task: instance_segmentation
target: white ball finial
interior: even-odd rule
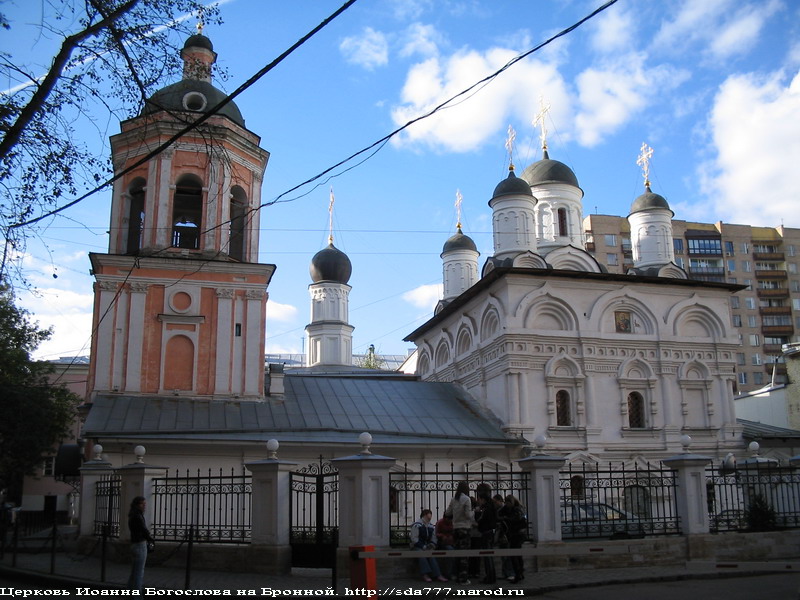
[[[279,448],[279,444],[278,440],[274,439],[269,439],[266,444],[269,459],[277,459],[277,452]]]
[[[99,444],[95,444],[92,449],[93,455],[93,460],[102,460],[102,453],[104,449],[102,445]]]
[[[541,450],[546,446],[547,438],[545,434],[540,434],[534,437],[533,443],[538,450]]]
[[[136,457],[137,461],[137,463],[143,463],[143,460],[146,453],[146,448],[142,445],[137,445],[134,449],[134,453]]]
[[[680,442],[683,448],[684,452],[688,452],[690,446],[692,442],[692,437],[686,434],[685,434],[680,437]]]
[[[371,454],[369,448],[371,444],[373,439],[372,435],[368,432],[363,432],[359,435],[358,440],[359,444],[362,446],[361,454]]]
[[[759,451],[760,447],[759,443],[755,441],[752,441],[748,446],[748,450],[751,452],[752,456],[758,456]]]

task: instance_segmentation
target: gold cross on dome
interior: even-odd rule
[[[457,228],[460,229],[461,227],[461,209],[463,197],[459,189],[457,189],[456,193],[456,197],[455,206],[457,214]]]
[[[505,143],[505,148],[507,149],[509,156],[509,169],[512,170],[514,169],[513,160],[513,147],[516,136],[516,133],[511,124],[509,124],[508,128],[508,132],[507,139]]]
[[[540,109],[532,123],[535,129],[538,125],[541,129],[540,137],[541,143],[542,150],[547,150],[547,142],[546,144],[547,132],[545,118],[550,109],[550,103],[545,104],[543,97],[540,96]]]
[[[653,149],[643,142],[640,149],[640,153],[635,163],[641,167],[644,180],[645,188],[650,186],[649,176],[650,166],[650,161],[653,155]]]

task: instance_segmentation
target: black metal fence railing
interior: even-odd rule
[[[153,513],[152,533],[157,540],[182,541],[189,538],[190,532],[195,543],[249,543],[251,538],[251,510],[252,476],[242,473],[237,475],[232,468],[230,474],[223,474],[222,469],[215,474],[209,469],[207,475],[201,475],[199,469],[195,475],[190,475],[188,469],[182,477],[177,470],[174,476],[153,479],[152,497]]]
[[[794,467],[783,467],[776,462],[765,460],[761,462],[755,462],[742,467],[726,469],[709,467],[706,471],[706,486],[710,531],[715,532],[780,529],[800,527],[800,474]]]
[[[292,567],[319,567],[330,568],[335,567],[336,555],[335,551],[338,546],[338,471],[332,463],[320,457],[318,461],[307,465],[289,474],[290,497],[289,502],[290,542],[292,549]]]
[[[121,487],[121,479],[115,475],[107,475],[95,483],[95,492],[96,498],[94,520],[93,535],[118,538],[120,533],[119,520],[119,507]]]
[[[681,534],[676,504],[676,480],[674,471],[662,465],[649,464],[627,468],[622,464],[615,466],[609,462],[608,466],[572,464],[560,472],[561,531],[563,539],[638,537],[649,535]]]
[[[54,525],[60,526],[69,524],[69,515],[68,511],[39,511],[15,510],[14,515],[19,537],[27,537],[44,533],[49,533],[52,529]]]
[[[390,487],[390,544],[395,547],[408,545],[410,527],[418,517],[423,507],[432,510],[434,522],[441,518],[454,495],[459,481],[467,481],[471,490],[475,491],[480,484],[487,484],[491,494],[512,495],[524,503],[529,485],[528,473],[513,469],[514,463],[509,469],[496,464],[493,469],[482,464],[478,469],[457,470],[452,462],[443,471],[437,462],[432,471],[424,469],[424,465],[420,465],[418,470],[413,470],[406,462],[401,472],[391,472],[389,477]]]

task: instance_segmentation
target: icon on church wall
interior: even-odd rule
[[[615,311],[615,320],[616,332],[621,333],[632,333],[632,328],[631,313],[627,311]]]

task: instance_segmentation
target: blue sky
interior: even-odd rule
[[[627,216],[632,201],[644,190],[636,158],[643,141],[654,149],[650,172],[653,190],[665,196],[679,219],[800,227],[795,173],[800,160],[800,3],[796,0],[729,0],[651,1],[620,0],[595,19],[520,62],[450,108],[406,130],[367,161],[313,189],[310,185],[263,211],[260,261],[278,265],[269,291],[267,349],[273,352],[299,352],[309,315],[308,262],[327,242],[329,186],[335,191],[334,241],[353,261],[350,303],[356,353],[373,343],[381,353],[402,354],[409,348],[401,339],[432,314],[441,281],[441,246],[454,229],[456,189],[463,195],[463,226],[481,250],[480,265],[492,251],[489,199],[496,184],[507,174],[508,155],[504,145],[509,124],[517,131],[514,155],[518,173],[542,155],[532,123],[543,98],[551,107],[546,119],[550,156],[572,166],[584,191],[584,212]],[[361,0],[236,100],[247,124],[271,154],[261,196],[266,202],[372,142],[501,67],[504,63],[588,15],[602,1],[508,0]],[[87,353],[92,299],[87,252],[106,252],[110,192],[102,192],[53,220],[39,242],[31,243],[24,263],[40,294],[20,293],[20,300],[43,325],[55,325],[54,339],[40,348],[43,358]],[[214,84],[230,92],[340,6],[339,0],[229,0],[220,4],[225,24],[205,28],[229,77]],[[22,23],[37,21],[41,4],[18,1],[0,5],[12,20],[12,32],[0,33],[0,49],[45,64],[47,39],[26,37]],[[107,136],[118,132],[118,122],[80,129],[107,153]]]

